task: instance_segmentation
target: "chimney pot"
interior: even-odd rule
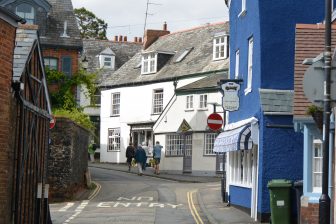
[[[127,36],[124,36],[124,42],[127,42]]]
[[[114,39],[115,42],[118,42],[118,36],[115,36]]]
[[[139,41],[137,42],[142,43],[142,37],[139,37],[138,41],[139,39]]]
[[[123,36],[121,34],[119,37],[119,42],[122,42],[123,40]]]
[[[167,31],[167,23],[165,21],[163,25],[163,30],[166,31]]]
[[[137,43],[138,42],[138,38],[136,37],[134,37],[134,42]]]

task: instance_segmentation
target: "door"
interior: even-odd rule
[[[183,173],[191,173],[192,171],[192,134],[182,134],[183,144],[183,153],[184,151],[183,158]]]
[[[224,159],[224,155],[225,157],[224,153],[216,153],[216,173],[218,174],[222,174],[225,168]]]

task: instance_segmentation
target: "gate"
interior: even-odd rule
[[[183,136],[183,153],[184,151],[183,158],[183,173],[191,173],[192,171],[192,134],[185,134],[185,133],[181,136]]]
[[[19,76],[13,78],[14,82],[13,87],[15,91],[16,106],[15,142],[13,166],[14,174],[13,180],[12,207],[12,219],[14,224],[25,223],[39,224],[48,222],[48,202],[47,167],[49,136],[50,107],[45,77],[41,55],[37,40],[33,43],[32,49],[28,56],[25,66],[22,72]]]

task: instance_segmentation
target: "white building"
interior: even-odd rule
[[[163,169],[182,171],[182,155],[175,155],[168,159],[166,148],[167,137],[164,133],[176,134],[183,118],[191,125],[193,134],[192,149],[201,153],[196,153],[192,165],[192,171],[215,171],[215,156],[203,155],[204,150],[200,144],[204,141],[206,131],[206,117],[214,110],[204,102],[204,108],[198,108],[199,94],[207,95],[206,101],[221,103],[221,96],[216,86],[203,84],[204,90],[199,93],[200,89],[193,91],[193,99],[189,98],[189,108],[192,99],[195,104],[195,108],[185,109],[185,91],[182,87],[192,83],[200,83],[202,79],[209,80],[227,79],[226,73],[228,65],[228,23],[220,23],[169,34],[165,26],[163,30],[147,30],[144,41],[144,50],[133,57],[111,76],[105,80],[101,97],[101,135],[100,139],[101,155],[101,162],[125,163],[125,150],[131,140],[135,145],[144,142],[151,148],[155,140],[161,140],[161,144],[165,146],[162,165]]]

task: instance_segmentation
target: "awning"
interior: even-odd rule
[[[251,124],[247,124],[238,128],[222,132],[221,134],[217,136],[214,143],[214,147],[213,151],[216,152],[226,152],[240,150],[245,150],[252,149],[253,142],[251,136]]]

